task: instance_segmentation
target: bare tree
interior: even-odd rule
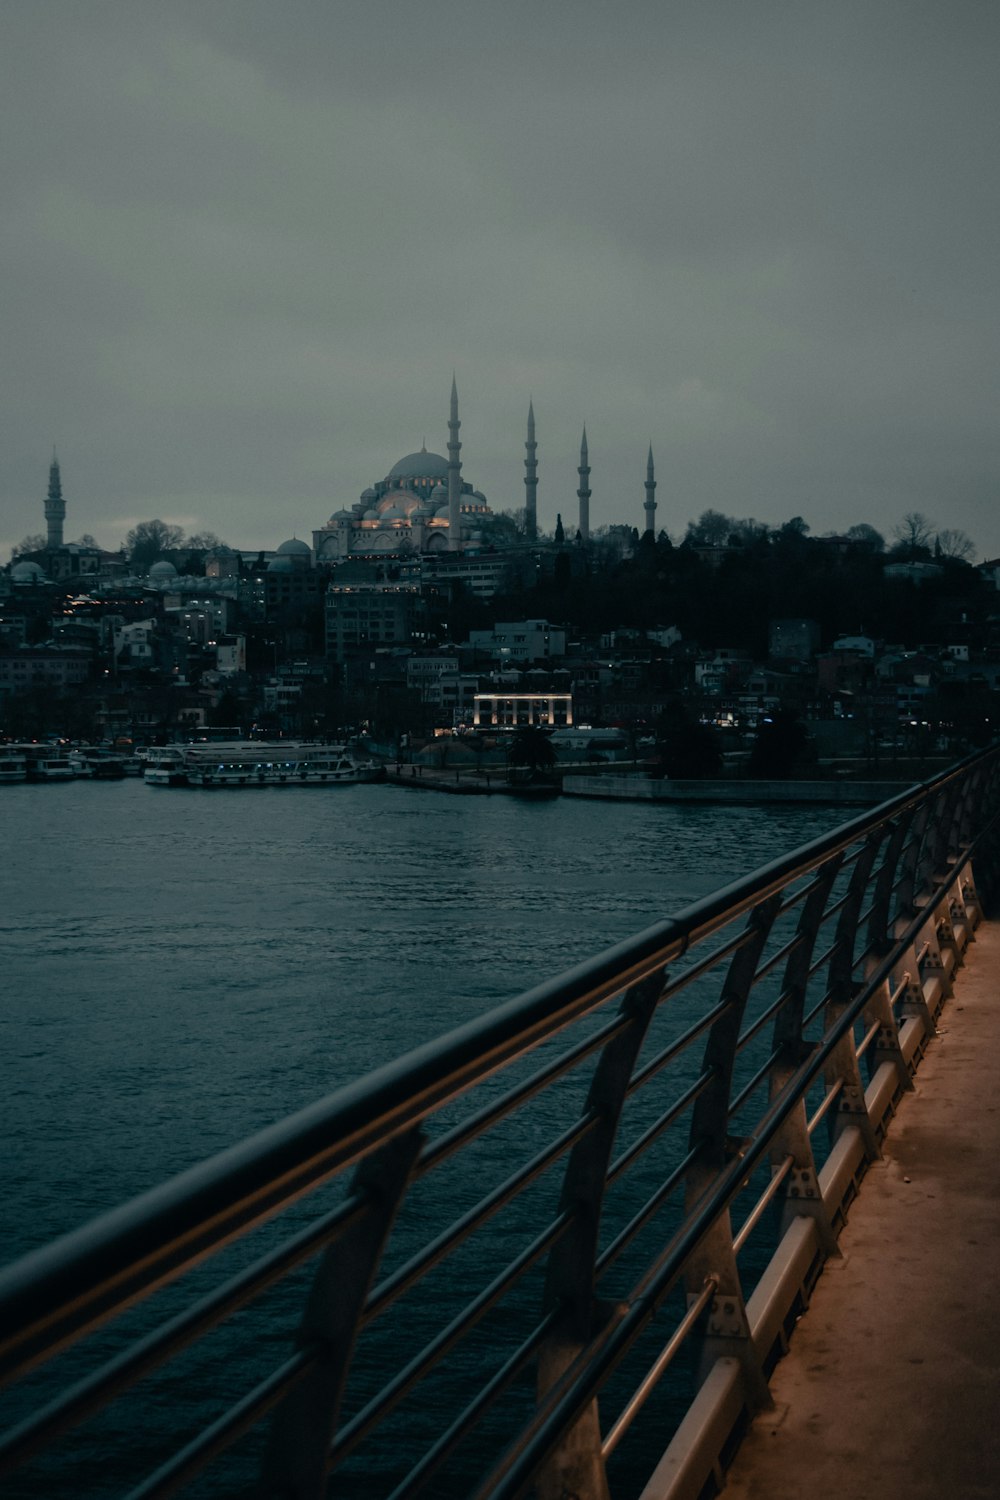
[[[894,528],[893,533],[896,540],[898,550],[911,559],[929,553],[935,530],[933,522],[921,512],[907,512]]]
[[[47,537],[43,534],[30,534],[12,548],[11,553],[11,562],[24,555],[45,550],[47,545]]]
[[[936,553],[943,558],[971,563],[976,555],[975,545],[967,533],[959,529],[945,529],[938,532],[936,540]]]

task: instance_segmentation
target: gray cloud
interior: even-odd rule
[[[60,446],[71,536],[87,529],[112,546],[136,517],[164,516],[254,547],[308,532],[421,441],[442,448],[452,368],[459,376],[467,473],[500,508],[522,504],[524,418],[530,393],[538,416],[541,521],[573,513],[579,429],[587,421],[593,474],[592,522],[640,521],[646,442],[655,445],[661,522],[676,533],[706,505],[775,522],[800,513],[818,533],[867,519],[886,531],[911,508],[971,533],[983,555],[999,555],[997,396],[996,12],[971,0],[953,4],[590,4],[590,0],[271,5],[264,0],[161,0],[154,4],[51,1],[0,15],[4,287],[3,549],[39,527],[50,443]]]

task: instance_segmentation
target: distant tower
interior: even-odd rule
[[[450,410],[448,453],[448,486],[449,524],[448,547],[449,551],[459,551],[461,546],[460,531],[461,463],[460,457],[461,443],[458,436],[461,423],[458,416],[458,401],[456,380],[453,374]]]
[[[48,494],[44,506],[47,528],[47,547],[50,549],[63,547],[63,525],[65,517],[65,503],[62,495],[60,471],[56,454],[54,449],[50,468]]]
[[[645,499],[644,503],[645,519],[645,534],[655,537],[655,514],[656,506],[655,495],[656,483],[654,475],[654,463],[652,449],[650,444],[647,461],[645,485]]]
[[[535,455],[537,446],[535,439],[535,422],[532,403],[529,399],[529,409],[527,423],[526,457],[524,461],[525,471],[524,483],[526,500],[525,515],[525,529],[528,540],[534,542],[537,537],[537,464]]]
[[[579,503],[579,533],[583,542],[589,541],[589,502],[591,495],[589,484],[590,468],[588,460],[588,451],[586,429],[584,425],[580,453],[580,464],[578,470],[580,484],[577,492]]]

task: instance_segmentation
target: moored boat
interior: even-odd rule
[[[27,780],[27,759],[21,747],[10,745],[0,745],[0,784],[6,783],[23,782]]]
[[[228,744],[202,745],[187,748],[184,761],[189,785],[208,788],[239,787],[340,785],[379,780],[384,774],[383,768],[373,761],[357,761],[345,745],[332,744],[236,742]]]
[[[167,747],[162,749],[151,749],[146,756],[143,778],[147,785],[176,787],[188,785],[188,777],[184,762],[184,753],[182,747]]]

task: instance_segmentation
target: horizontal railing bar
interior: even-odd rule
[[[0,1274],[0,1372],[7,1376],[44,1358],[251,1227],[267,1219],[381,1143],[415,1126],[435,1109],[684,952],[889,818],[914,805],[962,771],[970,759],[933,782],[903,791],[888,802],[687,907],[677,914],[382,1068],[19,1261]]]
[[[665,1346],[640,1382],[602,1441],[601,1450],[602,1458],[606,1461],[616,1449],[674,1359],[703,1311],[716,1293],[719,1283],[718,1276],[712,1275],[707,1278],[701,1291],[690,1305]]]
[[[455,1126],[439,1138],[428,1142],[418,1157],[415,1175],[423,1176],[472,1140],[477,1138],[539,1092],[547,1085],[568,1072],[632,1024],[635,1018],[624,1012],[615,1016],[591,1035],[486,1106]]]
[[[806,984],[831,961],[838,948],[838,941],[835,937],[833,942],[817,957],[813,959],[806,973]]]
[[[737,1003],[732,999],[722,999],[633,1075],[626,1090],[626,1097],[630,1097],[641,1089],[650,1079],[673,1059],[684,1051],[727,1010]]]
[[[683,969],[674,971],[665,988],[663,999],[669,1000],[748,944],[755,936],[753,929],[745,927],[736,932],[704,956]]]
[[[387,1500],[404,1500],[421,1492],[454,1449],[536,1353],[544,1340],[556,1325],[562,1310],[554,1307],[480,1390],[472,1401],[438,1439]]]
[[[792,997],[792,992],[784,989],[769,1006],[751,1023],[747,1027],[737,1040],[736,1047],[737,1054],[743,1050],[758,1032]]]
[[[805,1032],[815,1019],[824,1009],[829,1002],[830,998],[830,992],[828,989],[810,1010],[804,1014],[802,1024],[803,1033]]]
[[[882,1024],[881,1019],[876,1019],[865,1033],[856,1051],[858,1059],[862,1058],[875,1038]]]
[[[570,1227],[575,1215],[565,1209],[518,1254],[498,1276],[484,1288],[416,1355],[385,1385],[369,1403],[344,1424],[331,1447],[327,1465],[328,1471],[341,1462],[374,1426],[393,1410],[419,1380],[462,1338],[475,1327],[478,1322]]]
[[[732,1100],[727,1109],[727,1118],[731,1119],[737,1115],[742,1106],[760,1084],[767,1078],[780,1053],[775,1049],[769,1056],[741,1091],[737,1097]]]
[[[690,1149],[678,1165],[609,1245],[598,1257],[595,1264],[595,1270],[598,1277],[609,1268],[640,1231],[659,1211],[674,1189],[682,1183],[689,1169],[702,1153],[703,1148],[700,1143]]]
[[[117,1393],[133,1385],[204,1333],[220,1323],[320,1249],[356,1221],[367,1205],[367,1198],[356,1195],[261,1258],[171,1320],[141,1339],[0,1438],[0,1476],[23,1462],[47,1443],[107,1404]]]
[[[767,1185],[733,1239],[733,1250],[736,1255],[741,1251],[772,1200],[776,1195],[781,1185],[794,1163],[794,1157],[788,1154],[773,1172]]]
[[[713,1066],[703,1072],[656,1121],[651,1124],[611,1165],[607,1174],[607,1184],[611,1185],[623,1171],[657,1139],[663,1132],[688,1106],[694,1102],[717,1075],[717,1070]]]
[[[372,1291],[363,1309],[362,1326],[374,1320],[395,1300],[438,1264],[475,1230],[514,1198],[520,1190],[538,1177],[562,1155],[590,1132],[601,1118],[599,1111],[590,1109],[562,1131],[556,1138],[440,1234]]]
[[[808,934],[798,932],[773,954],[760,964],[753,977],[752,985],[756,986],[775,968],[781,963],[786,960],[799,948],[808,942]]]
[[[821,1121],[845,1088],[844,1078],[838,1078],[827,1090],[821,1103],[807,1123],[807,1133],[811,1136]]]
[[[295,1353],[275,1371],[151,1475],[128,1493],[125,1500],[161,1500],[171,1495],[240,1437],[274,1406],[291,1387],[306,1374],[320,1355],[319,1345],[313,1345]]]

